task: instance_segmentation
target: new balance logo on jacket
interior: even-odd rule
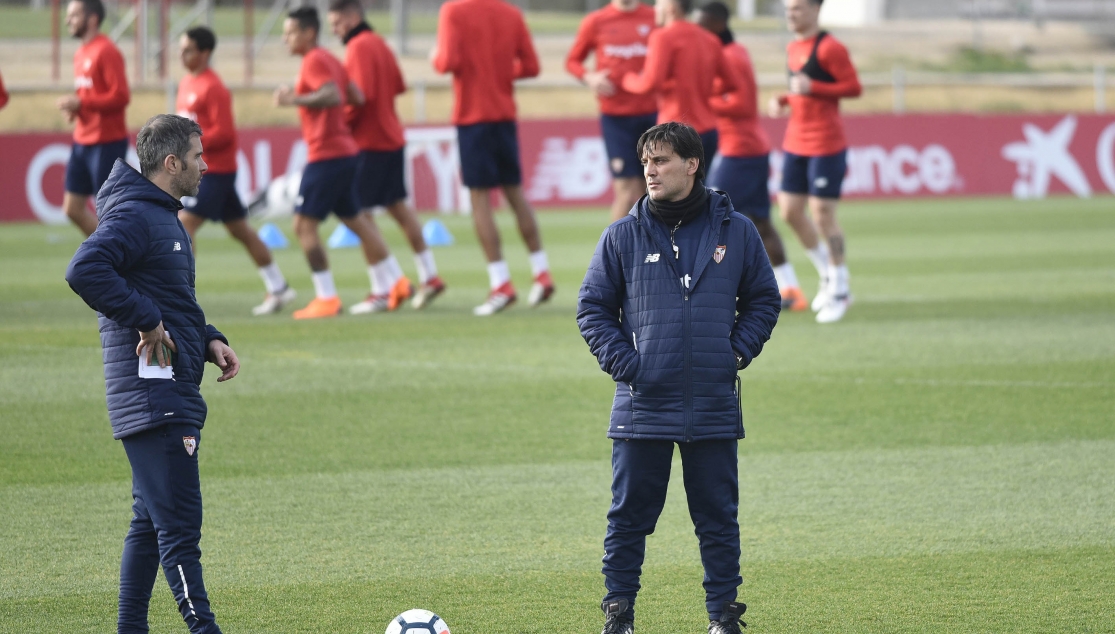
[[[659,261],[660,257],[660,253],[655,253],[651,254],[647,254],[646,259],[645,258],[644,263],[654,263]]]

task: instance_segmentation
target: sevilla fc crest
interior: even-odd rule
[[[196,437],[192,436],[183,436],[183,442],[184,446],[189,456],[193,456],[196,450],[197,444]]]
[[[718,265],[723,260],[726,254],[726,245],[721,245],[716,247],[713,255],[713,259]]]

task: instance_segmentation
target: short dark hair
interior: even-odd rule
[[[697,179],[703,181],[706,173],[706,169],[703,144],[699,135],[693,127],[682,123],[672,122],[666,122],[652,127],[641,135],[637,144],[637,154],[642,161],[647,145],[668,145],[684,160],[691,158],[697,158],[699,162],[697,171],[695,175]]]
[[[87,15],[92,14],[97,16],[99,25],[103,25],[106,13],[104,5],[101,0],[77,0],[82,4],[84,13]]]
[[[687,15],[692,12],[693,8],[693,4],[692,0],[673,0],[677,5],[681,11],[683,15]]]
[[[316,7],[300,7],[290,11],[287,17],[296,21],[301,29],[313,28],[316,33],[320,33],[320,20]]]
[[[146,122],[137,135],[136,148],[143,176],[150,177],[162,170],[165,158],[172,155],[182,159],[189,153],[191,136],[202,136],[202,131],[198,123],[187,118],[170,114],[160,114],[152,117]]]
[[[202,52],[215,50],[217,41],[214,32],[205,26],[197,26],[186,31],[185,35],[196,44],[198,50]]]
[[[718,0],[714,0],[700,7],[700,11],[706,14],[713,19],[727,24],[730,17],[730,11],[728,6]]]
[[[360,0],[331,0],[328,10],[331,12],[335,12],[354,11],[363,15],[364,9]]]

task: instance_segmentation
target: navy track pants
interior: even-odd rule
[[[201,438],[200,430],[192,425],[170,424],[123,438],[122,442],[132,467],[133,483],[133,517],[124,545],[121,567],[118,622],[118,634],[144,634],[148,632],[148,606],[160,564],[182,616],[192,634],[221,634],[210,607],[202,576],[200,541],[202,520],[202,504],[198,466],[198,454]]]
[[[674,443],[669,441],[615,439],[613,443],[612,463],[613,467],[612,504],[608,514],[608,526],[604,544],[603,572],[607,591],[604,602],[622,598],[628,600],[630,616],[634,618],[634,602],[640,587],[639,579],[645,553],[646,537],[653,532],[665,503],[670,474]],[[735,601],[738,587],[742,582],[739,560],[741,553],[738,513],[738,468],[736,439],[678,443],[682,460],[684,483],[690,515],[695,527],[705,574],[703,584],[706,594],[706,606],[711,620],[719,619],[724,601]]]

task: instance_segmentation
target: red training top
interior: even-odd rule
[[[519,9],[502,0],[452,0],[442,5],[439,15],[436,52],[432,61],[434,69],[441,73],[452,73],[455,101],[451,121],[457,125],[468,125],[477,123],[511,121],[516,118],[516,108],[513,96],[513,80],[538,76],[540,65],[525,22]]]
[[[806,95],[784,94],[779,97],[779,103],[790,105],[791,111],[783,143],[784,151],[805,156],[822,156],[836,153],[846,149],[847,144],[839,112],[839,99],[859,96],[862,91],[855,68],[850,59],[847,49],[831,35],[827,35],[819,44],[817,51],[817,59],[821,67],[834,78],[836,82],[811,81],[810,93]],[[788,67],[791,72],[799,72],[808,60],[817,36],[804,40],[796,40],[787,45]]]
[[[652,94],[637,95],[623,90],[621,84],[625,74],[642,72],[646,58],[649,36],[655,25],[655,13],[652,7],[641,3],[632,11],[623,11],[610,4],[587,15],[581,24],[574,43],[567,56],[565,66],[569,73],[582,81],[586,72],[584,62],[590,54],[595,55],[595,70],[608,72],[608,78],[616,88],[615,93],[608,97],[598,97],[602,114],[614,116],[630,116],[654,113],[657,108],[656,97]]]
[[[9,99],[9,95],[5,88],[3,84],[2,77],[0,77],[0,110],[8,103]]]
[[[770,150],[770,144],[766,134],[759,125],[758,92],[753,66],[748,51],[739,42],[730,42],[723,49],[727,63],[739,80],[739,87],[733,92],[724,92],[719,78],[714,83],[715,93],[709,104],[717,115],[717,126],[719,133],[719,154],[730,157],[750,157],[766,155]]]
[[[736,90],[737,81],[726,63],[719,38],[693,23],[678,19],[666,27],[653,31],[649,37],[647,58],[642,74],[627,73],[622,82],[623,88],[631,93],[642,94],[658,92],[658,123],[673,121],[689,124],[702,134],[716,128],[716,117],[709,104],[713,91],[713,80],[718,77],[723,81],[722,91]]]
[[[188,74],[182,78],[179,84],[176,102],[176,113],[197,122],[202,129],[204,159],[208,166],[208,173],[219,174],[231,174],[237,172],[237,136],[234,124],[231,95],[217,74],[209,67],[196,76]]]
[[[365,103],[362,107],[346,106],[345,115],[359,149],[371,151],[397,151],[405,146],[404,133],[395,109],[395,98],[406,91],[404,79],[393,53],[381,37],[365,26],[347,39],[344,65],[350,80],[358,86],[364,94]]]
[[[359,150],[345,121],[343,104],[321,108],[298,106],[303,138],[308,146],[308,162],[314,162],[355,155]],[[295,89],[296,95],[305,95],[315,92],[331,81],[336,86],[343,102],[346,98],[349,80],[342,63],[323,48],[315,47],[304,55]]]
[[[75,144],[90,145],[117,141],[127,138],[125,118],[125,108],[130,101],[130,93],[126,77],[124,58],[109,38],[103,34],[99,34],[88,43],[79,47],[74,56],[74,74],[75,90],[81,104],[77,114],[73,137]]]

